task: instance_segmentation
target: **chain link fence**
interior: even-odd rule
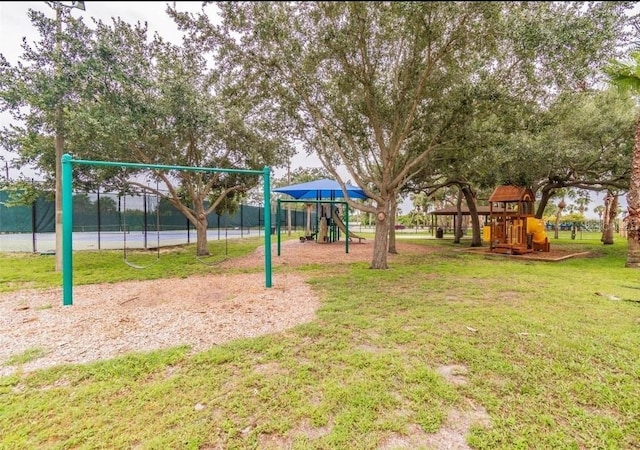
[[[153,194],[146,193],[134,194],[99,192],[75,192],[73,198],[73,231],[74,249],[121,249],[125,246],[135,248],[146,248],[186,244],[196,241],[196,232],[194,227],[183,214],[167,201]],[[9,192],[0,191],[0,252],[20,252],[49,253],[55,251],[55,201],[40,197],[29,206],[9,206]],[[259,235],[264,232],[264,208],[240,204],[235,212],[220,215],[213,212],[208,215],[208,239],[226,239]],[[306,211],[291,208],[291,227],[293,231],[302,232],[306,224]],[[283,227],[287,224],[287,210],[282,210],[280,220]],[[272,234],[275,228],[276,218],[272,211]]]

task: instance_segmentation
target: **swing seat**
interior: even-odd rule
[[[159,205],[158,194],[156,193],[156,218],[156,232],[157,244],[155,248],[148,248],[148,250],[155,250],[156,256],[155,260],[146,265],[142,265],[134,263],[129,260],[129,256],[131,252],[127,245],[127,235],[131,233],[130,226],[126,220],[126,195],[124,195],[123,204],[122,223],[120,224],[123,235],[123,260],[126,265],[134,269],[145,269],[159,262],[160,258],[160,217],[158,203]],[[145,215],[146,213],[147,197],[145,192],[144,194]],[[146,235],[147,229],[145,223],[145,229],[141,232]],[[144,250],[147,250],[146,245]]]
[[[147,264],[143,265],[137,264],[129,260],[131,254],[131,250],[125,247],[123,249],[123,260],[126,265],[132,268],[137,269],[145,269],[152,266],[156,264],[160,261],[160,248],[159,245],[156,249],[150,248],[147,250],[156,250],[155,259]]]
[[[125,264],[126,264],[130,267],[136,269],[145,269],[149,267],[154,264],[155,264],[155,262],[145,266],[143,266],[131,263],[130,261],[124,260]]]

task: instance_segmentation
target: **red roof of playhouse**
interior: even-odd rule
[[[489,198],[489,202],[519,202],[517,201],[534,202],[535,197],[531,189],[524,187],[506,185],[504,186],[498,186],[494,191]]]

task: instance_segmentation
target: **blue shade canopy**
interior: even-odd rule
[[[343,192],[338,182],[330,179],[321,179],[314,181],[273,189],[274,192],[290,195],[296,199],[312,199],[316,200],[344,198]],[[350,198],[355,199],[366,199],[368,198],[362,189],[356,186],[346,184],[347,191]]]

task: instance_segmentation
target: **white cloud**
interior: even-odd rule
[[[178,11],[195,13],[204,12],[211,16],[214,12],[214,6],[207,6],[203,9],[201,1],[185,1],[167,2],[153,1],[149,2],[121,1],[85,1],[85,11],[73,8],[71,14],[75,17],[82,17],[84,22],[90,27],[94,26],[92,18],[111,25],[111,19],[117,17],[129,23],[146,22],[151,36],[157,32],[165,39],[176,44],[181,43],[182,35],[177,26],[166,12],[168,6],[174,6]],[[20,59],[23,52],[22,45],[24,39],[29,45],[40,40],[40,35],[28,18],[28,10],[33,10],[41,12],[51,18],[55,18],[55,10],[42,1],[36,2],[27,2],[9,1],[0,3],[0,52],[12,65],[16,65]],[[7,113],[2,113],[0,117],[0,126],[4,127],[11,123],[11,116]],[[12,155],[0,147],[0,157],[4,157],[8,160],[12,160]],[[71,5],[71,1],[64,1],[63,5]],[[27,176],[34,176],[30,171],[26,171]],[[12,173],[12,178],[18,175]]]
[[[128,23],[147,22],[151,33],[158,32],[165,38],[175,43],[180,43],[181,35],[176,25],[166,12],[168,6],[175,6],[178,11],[195,13],[203,11],[210,15],[215,7],[209,5],[203,9],[201,1],[194,2],[182,1],[170,2],[100,1],[94,2],[88,0],[85,4],[85,11],[73,8],[72,13],[75,17],[82,17],[87,26],[92,26],[92,17],[109,24],[112,17],[119,17]],[[23,36],[29,42],[33,42],[39,39],[39,34],[32,25],[27,15],[29,9],[40,11],[52,18],[56,16],[54,10],[44,2],[24,2],[10,1],[0,3],[0,51],[10,63],[15,64],[22,53],[21,46]],[[70,5],[71,1],[61,2],[66,5]]]

